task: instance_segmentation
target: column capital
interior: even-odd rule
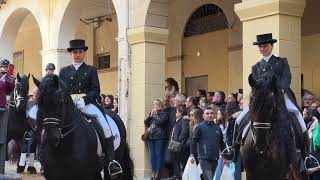
[[[161,44],[166,44],[167,42],[169,32],[168,29],[164,28],[151,27],[147,26],[139,26],[141,27],[133,28],[128,30],[128,40],[131,45],[143,42],[149,42]]]
[[[235,4],[235,11],[236,13],[239,17],[242,22],[245,21],[249,20],[263,17],[267,16],[271,16],[277,14],[282,14],[290,16],[302,17],[306,3],[306,0],[262,0],[264,1],[258,0],[243,0],[243,2],[241,3]]]
[[[56,53],[64,53],[68,54],[69,52],[65,49],[44,49],[46,50],[41,50],[40,53],[42,56],[49,54]]]

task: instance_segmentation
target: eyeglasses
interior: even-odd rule
[[[215,113],[211,112],[208,112],[204,114],[208,115],[213,115]]]

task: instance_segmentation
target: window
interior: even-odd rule
[[[14,52],[13,57],[13,63],[15,67],[14,69],[14,73],[15,75],[19,72],[21,74],[25,73],[24,72],[24,51],[17,51],[19,52]]]
[[[111,68],[110,67],[110,53],[105,53],[103,54],[98,54],[96,60],[95,65],[98,70],[105,69]]]

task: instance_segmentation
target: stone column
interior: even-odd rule
[[[42,56],[42,75],[46,75],[45,68],[48,63],[54,63],[56,67],[56,69],[55,73],[58,74],[61,68],[70,65],[72,62],[71,57],[69,52],[68,52],[64,49],[50,49],[46,50],[43,50],[40,52]]]
[[[301,18],[303,14],[305,6],[305,0],[243,0],[243,2],[235,5],[235,10],[243,24],[243,78],[244,96],[248,96],[250,89],[247,78],[251,71],[251,66],[261,59],[261,56],[257,47],[252,45],[252,42],[256,41],[256,34],[273,33],[273,37],[277,39],[278,43],[274,44],[273,54],[282,57],[287,57],[291,71],[292,77],[291,87],[295,94],[299,104],[301,100],[301,25]]]
[[[131,78],[130,97],[129,130],[130,146],[135,165],[135,173],[138,179],[142,179],[150,176],[151,174],[148,152],[144,143],[140,138],[142,133],[144,132],[144,121],[151,110],[153,106],[153,100],[156,98],[164,98],[165,64],[165,50],[168,34],[168,29],[144,26],[135,28],[128,30],[128,39],[131,46],[132,59],[131,66]]]

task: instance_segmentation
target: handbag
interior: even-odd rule
[[[168,149],[173,152],[180,152],[182,147],[182,143],[178,141],[173,140],[174,132],[173,134],[174,130],[175,129],[173,129],[171,137],[168,145]]]

